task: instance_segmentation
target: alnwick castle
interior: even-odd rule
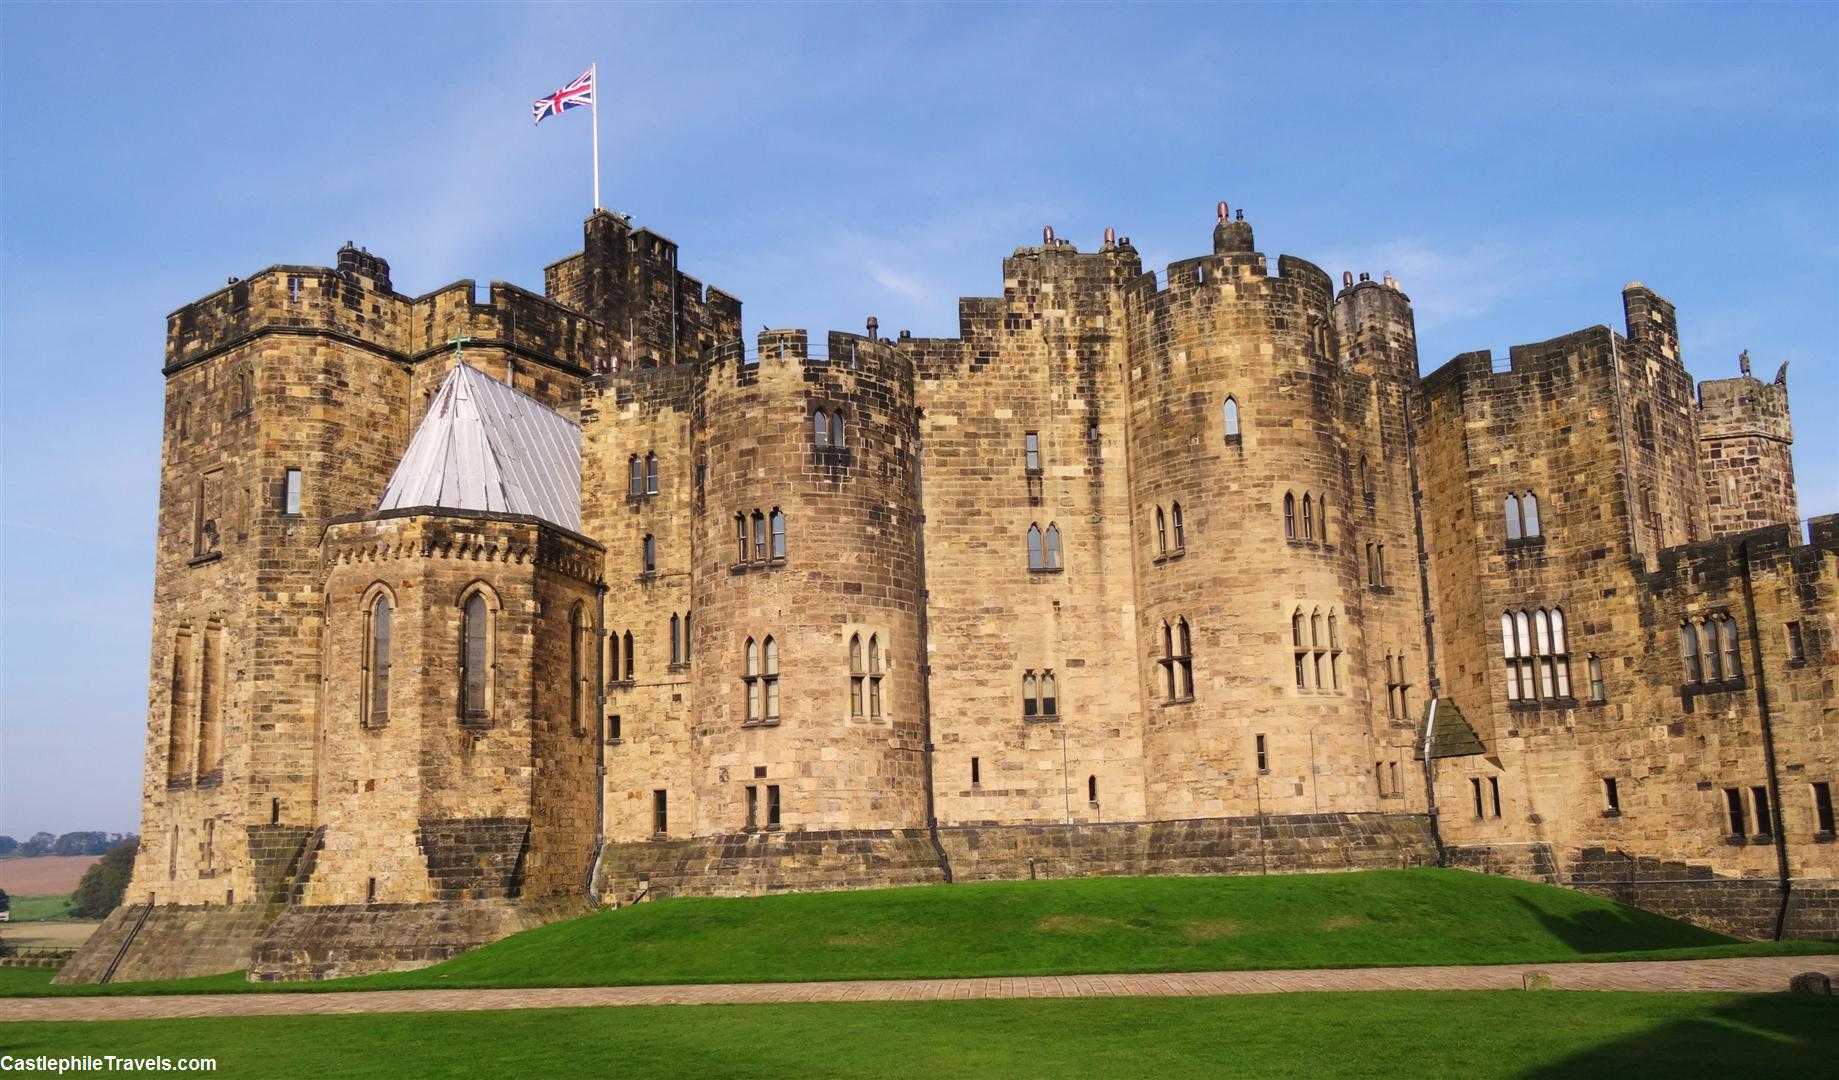
[[[1220,205],[1208,252],[1153,271],[1113,232],[1091,253],[1051,234],[1005,258],[989,296],[962,299],[958,336],[744,329],[740,301],[681,270],[674,242],[605,210],[585,220],[583,249],[546,267],[542,292],[462,281],[416,298],[395,291],[385,259],[347,244],[333,266],[273,265],[169,316],[141,843],[128,898],[59,979],[132,979],[248,969],[253,980],[323,977],[425,965],[551,919],[654,898],[1108,874],[1254,874],[1443,865],[1564,884],[1749,938],[1838,936],[1839,515],[1798,520],[1785,370],[1694,382],[1683,365],[1673,305],[1639,282],[1623,289],[1624,321],[1421,369],[1403,285],[1259,253],[1248,221]]]

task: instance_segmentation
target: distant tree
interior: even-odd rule
[[[0,857],[2,857],[13,854],[19,846],[18,841],[13,837],[4,835],[0,835]]]
[[[69,832],[59,836],[52,846],[51,854],[63,856],[97,855],[105,853],[111,846],[106,833],[92,831]]]
[[[47,832],[38,832],[23,843],[19,845],[18,853],[23,856],[31,857],[49,853],[56,840],[55,836]]]
[[[138,846],[138,839],[111,847],[97,863],[87,869],[72,895],[71,914],[80,918],[103,918],[121,903],[130,879]]]

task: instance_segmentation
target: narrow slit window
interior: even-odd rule
[[[1061,535],[1056,524],[1050,524],[1045,535],[1045,569],[1062,569],[1062,556]]]
[[[1498,777],[1490,777],[1489,782],[1492,812],[1492,817],[1497,819],[1502,816],[1502,806],[1499,779]]]
[[[645,463],[645,493],[649,495],[655,495],[659,493],[659,465],[656,453],[648,452]]]
[[[631,454],[629,460],[628,495],[632,497],[641,496],[644,492],[644,478],[643,463],[637,454]]]
[[[1758,786],[1751,789],[1757,836],[1766,836],[1773,835],[1773,822],[1767,787]]]
[[[1302,500],[1302,539],[1307,540],[1313,540],[1315,536],[1313,507],[1312,496],[1306,492]]]
[[[830,444],[828,416],[824,411],[820,410],[813,413],[813,433],[814,443],[817,448],[828,448]]]
[[[849,648],[850,678],[850,710],[852,717],[861,718],[865,713],[866,683],[867,674],[864,662],[864,653],[860,634],[851,635]]]
[[[753,537],[753,561],[764,562],[768,557],[768,541],[766,520],[762,513],[755,511],[751,517]]]
[[[391,610],[386,596],[380,593],[375,598],[369,610],[369,631],[365,657],[365,697],[364,726],[380,726],[388,722],[391,630]]]
[[[1157,538],[1157,550],[1159,554],[1166,554],[1168,550],[1168,542],[1165,513],[1159,505],[1155,510],[1155,523]]]
[[[1088,802],[1093,807],[1097,807],[1099,803],[1098,788],[1098,782],[1095,774],[1088,777]]]
[[[1267,742],[1265,734],[1255,734],[1255,757],[1257,770],[1260,774],[1269,773],[1268,763]]]
[[[1620,813],[1620,808],[1618,783],[1616,778],[1603,778],[1605,809],[1607,813]]]
[[[291,515],[297,515],[301,514],[302,496],[302,489],[301,470],[297,468],[290,468],[285,471],[285,481],[283,507],[284,512]]]
[[[1730,835],[1740,837],[1746,834],[1746,812],[1741,792],[1736,788],[1728,788],[1724,790],[1728,825]]]
[[[775,559],[783,559],[786,555],[786,523],[785,514],[775,507],[770,516],[771,534],[771,557]]]
[[[869,719],[874,720],[880,719],[883,713],[882,682],[883,674],[881,652],[878,635],[871,634],[869,641],[868,660]]]
[[[979,785],[981,781],[980,774],[980,758],[973,756],[971,759],[971,782],[973,786]]]
[[[1477,819],[1484,817],[1484,807],[1481,782],[1481,778],[1471,777],[1470,781],[1472,792],[1474,814]]]
[[[653,791],[653,833],[661,837],[669,832],[668,801],[667,790],[657,789]]]
[[[654,536],[648,534],[643,538],[642,563],[642,571],[648,573],[656,571],[656,541]]]
[[[1830,782],[1816,782],[1811,785],[1817,832],[1829,836],[1835,833],[1835,815]]]
[[[1223,404],[1223,424],[1225,437],[1228,442],[1237,441],[1241,436],[1239,405],[1234,398],[1229,396],[1225,400]]]
[[[1802,626],[1799,621],[1788,621],[1785,626],[1789,660],[1793,663],[1801,663],[1806,661],[1806,654]]]
[[[1028,474],[1035,475],[1042,472],[1039,436],[1037,432],[1030,431],[1025,434],[1025,467]]]
[[[1171,508],[1171,521],[1173,532],[1173,547],[1178,552],[1185,550],[1185,533],[1183,512],[1179,502],[1174,502]]]
[[[1297,534],[1295,512],[1295,499],[1293,493],[1285,493],[1283,505],[1284,528],[1285,538],[1289,540],[1296,540]]]
[[[484,723],[490,720],[488,697],[488,667],[490,662],[489,623],[490,614],[483,592],[475,591],[467,600],[463,610],[462,699],[462,719],[470,723]]]

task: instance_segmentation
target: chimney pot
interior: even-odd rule
[[[1227,202],[1222,200],[1217,205],[1217,209],[1218,219],[1221,224],[1226,223],[1229,219],[1229,207]]]
[[[1054,233],[1053,226],[1043,226],[1043,244],[1050,246],[1054,244]]]

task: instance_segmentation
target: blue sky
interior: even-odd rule
[[[748,325],[857,329],[874,313],[885,332],[956,333],[956,297],[1000,291],[1000,258],[1050,225],[1088,251],[1115,225],[1154,267],[1207,250],[1215,201],[1245,207],[1264,252],[1400,278],[1415,304],[1425,371],[1460,352],[1543,339],[1602,322],[1620,327],[1620,286],[1639,278],[1678,304],[1687,367],[1698,377],[1729,376],[1745,347],[1765,379],[1786,358],[1798,428],[1795,452],[1803,515],[1839,510],[1839,111],[1839,7],[1831,5],[766,6],[10,5],[0,6],[0,833],[136,828],[143,744],[165,314],[237,276],[277,262],[325,264],[348,238],[390,258],[397,289],[416,294],[465,276],[541,288],[543,264],[577,249],[590,197],[587,115],[576,111],[532,129],[528,101],[600,63],[604,202],[679,242],[683,269],[742,298]]]

